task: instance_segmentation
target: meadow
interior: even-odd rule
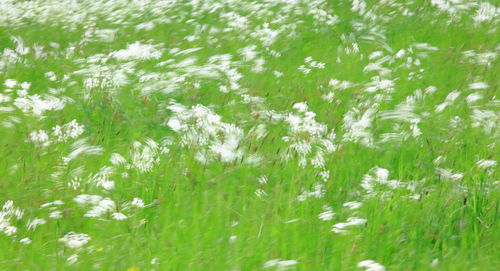
[[[354,271],[427,270],[500,270],[500,182],[498,170],[500,125],[500,4],[494,0],[33,0],[0,0],[0,270],[232,270],[350,270]]]

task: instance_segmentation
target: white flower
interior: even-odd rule
[[[23,215],[23,211],[21,209],[14,207],[14,203],[11,199],[4,204],[0,211],[0,233],[4,233],[8,236],[10,236],[14,235],[17,231],[17,227],[10,225],[12,219],[17,218],[17,220],[21,219]]]
[[[450,169],[436,168],[436,170],[439,176],[445,180],[457,181],[463,178],[465,174],[461,173],[453,173]]]
[[[168,108],[176,114],[167,124],[181,136],[181,145],[191,148],[196,147],[200,147],[197,152],[195,157],[197,161],[205,164],[211,161],[215,160],[226,163],[230,163],[243,157],[243,151],[240,147],[240,142],[244,135],[244,131],[235,125],[222,122],[220,116],[216,114],[210,109],[202,105],[196,105],[189,109],[179,104],[173,103]]]
[[[20,85],[22,89],[27,90],[30,88],[31,84],[32,83],[26,82],[24,82]]]
[[[264,190],[259,188],[260,189],[258,189],[255,191],[255,195],[260,198],[265,197],[267,194]]]
[[[154,22],[150,21],[149,22],[145,22],[137,25],[135,28],[137,30],[144,30],[148,31],[153,29],[155,26]]]
[[[64,142],[71,138],[76,138],[82,134],[83,134],[84,130],[84,126],[77,123],[76,120],[72,120],[72,121],[62,126],[56,125],[58,126],[53,127],[53,135],[57,137],[57,141]]]
[[[49,218],[55,219],[59,219],[63,217],[62,214],[62,212],[57,210],[58,211],[54,211],[49,214]]]
[[[258,178],[257,179],[259,183],[259,184],[263,185],[267,183],[268,181],[268,180],[267,176],[263,175],[264,176],[261,176]]]
[[[115,35],[118,30],[116,29],[96,29],[94,33],[95,37],[96,40],[102,42],[110,42],[114,40],[115,39]]]
[[[297,198],[298,201],[304,201],[309,198],[313,197],[318,198],[322,198],[325,194],[326,192],[323,184],[318,183],[313,186],[313,191],[304,190]]]
[[[263,268],[268,268],[275,267],[277,271],[278,270],[285,270],[292,266],[297,265],[298,263],[298,261],[294,260],[282,260],[278,258],[279,259],[274,259],[269,261],[264,264]]]
[[[43,204],[39,207],[44,208],[53,206],[62,205],[65,203],[63,201],[59,200],[55,200],[55,201]]]
[[[306,112],[308,110],[308,106],[307,103],[303,102],[299,102],[301,103],[295,103],[293,106],[293,108],[300,112]]]
[[[298,68],[298,70],[304,73],[305,74],[307,74],[311,72],[311,69],[310,68],[306,68],[304,65],[300,65]]]
[[[44,74],[47,79],[51,81],[56,81],[57,79],[57,77],[55,73],[53,72],[47,72]]]
[[[126,159],[124,157],[117,153],[113,153],[110,158],[110,162],[115,166],[119,165],[123,165],[127,163]]]
[[[48,143],[49,139],[49,137],[46,131],[42,130],[37,130],[39,131],[34,131],[30,133],[30,141],[39,144]]]
[[[6,225],[0,225],[0,230],[4,232],[7,236],[11,236],[17,232],[17,227],[9,225],[5,226]]]
[[[43,96],[36,94],[32,95],[28,95],[27,90],[23,89],[24,90],[18,90],[19,97],[15,98],[14,105],[26,114],[34,115],[41,119],[42,118],[45,111],[59,110],[63,109],[66,103],[67,103],[67,99],[64,99],[48,95],[43,95]]]
[[[159,262],[159,259],[160,258],[156,257],[152,259],[150,263],[152,265],[157,265],[161,262]]]
[[[98,203],[99,203],[102,198],[101,196],[97,195],[93,195],[81,194],[74,198],[74,201],[78,203],[78,204],[85,205],[90,204],[94,205]]]
[[[384,266],[372,260],[366,260],[359,262],[357,265],[357,267],[361,268],[365,268],[365,271],[384,271],[386,270]]]
[[[118,220],[124,220],[128,218],[127,216],[121,213],[117,212],[116,212],[111,215],[113,219]]]
[[[442,156],[440,156],[436,157],[433,161],[433,163],[436,165],[438,165],[442,163],[446,160],[446,157]]]
[[[104,198],[106,199],[103,199],[89,211],[83,216],[88,217],[92,217],[96,218],[101,216],[116,209],[116,205],[114,201],[108,198]]]
[[[478,167],[484,169],[492,167],[496,167],[497,166],[497,162],[494,160],[480,160],[476,163]]]
[[[4,85],[8,88],[12,88],[16,86],[18,82],[16,80],[12,79],[7,79],[4,83]]]
[[[498,115],[495,111],[491,110],[485,110],[473,109],[473,112],[471,118],[473,122],[472,123],[472,127],[482,127],[484,132],[488,134],[495,132],[498,125]]]
[[[329,103],[333,102],[335,96],[334,92],[330,92],[326,94],[323,94],[321,97],[321,98]]]
[[[318,215],[318,218],[324,221],[328,221],[333,219],[333,216],[336,214],[332,211],[331,210],[323,212]]]
[[[348,208],[352,210],[359,209],[362,205],[362,203],[360,202],[353,201],[349,202],[345,202],[343,205],[343,206]]]
[[[470,105],[479,100],[483,98],[483,95],[480,93],[473,93],[469,95],[468,95],[466,99],[468,104]]]
[[[327,182],[330,176],[330,171],[328,170],[324,170],[326,171],[323,171],[318,174],[324,182]]]
[[[344,115],[344,122],[342,127],[345,131],[344,137],[344,141],[357,143],[359,142],[368,147],[373,147],[373,143],[374,139],[371,131],[372,123],[374,119],[376,111],[375,109],[371,108],[367,110],[363,113],[357,108],[353,108]]]
[[[272,45],[276,40],[281,31],[282,30],[273,30],[268,28],[269,24],[265,23],[262,27],[258,27],[256,31],[251,34],[252,36],[258,38],[262,43],[264,47],[268,47]]]
[[[250,61],[252,60],[258,55],[257,46],[253,45],[242,48],[242,49],[239,50],[239,52],[243,57],[245,60],[246,61]]]
[[[345,230],[344,229],[348,227],[363,225],[368,221],[365,219],[364,219],[356,217],[351,217],[347,219],[347,222],[338,223],[334,225],[332,231],[339,234],[345,234],[348,232]]]
[[[131,203],[131,205],[139,208],[143,208],[145,205],[142,199],[138,198],[134,198]]]
[[[110,56],[115,58],[119,60],[138,60],[159,59],[163,53],[161,51],[155,48],[155,46],[148,44],[141,44],[140,42],[136,42],[131,44],[125,49],[116,51],[111,53]]]
[[[370,170],[369,174],[365,174],[361,183],[361,187],[365,190],[366,194],[365,197],[373,197],[380,194],[384,195],[385,192],[397,189],[403,188],[407,188],[407,184],[403,183],[398,180],[389,180],[389,170],[383,168],[375,167]]]
[[[59,243],[60,242],[64,243],[67,247],[74,249],[79,248],[88,243],[91,239],[89,235],[82,233],[69,232],[63,237],[59,239]]]
[[[475,82],[477,83],[473,83],[469,84],[469,88],[473,90],[480,89],[486,89],[490,86],[487,83],[483,82]]]
[[[26,237],[26,238],[21,239],[19,242],[25,245],[28,245],[32,243],[32,240],[31,239]]]
[[[36,229],[38,225],[42,225],[46,224],[46,220],[38,218],[35,218],[27,223],[28,230],[34,230]]]
[[[494,5],[488,2],[479,2],[479,7],[476,12],[475,16],[473,17],[474,21],[479,22],[477,23],[488,21],[490,21],[499,16],[500,16],[500,8],[495,7]]]

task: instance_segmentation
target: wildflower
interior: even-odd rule
[[[497,113],[491,110],[487,110],[473,109],[471,118],[472,120],[472,127],[481,127],[486,134],[491,134],[495,129],[498,125],[498,118],[499,120]]]
[[[330,171],[328,170],[326,170],[321,172],[320,171],[319,175],[321,179],[325,182],[327,182],[330,176]]]
[[[17,227],[9,225],[2,225],[0,229],[2,232],[8,236],[10,236],[14,235],[17,231]]]
[[[55,73],[53,72],[47,72],[44,74],[47,79],[51,81],[56,81],[57,79],[57,77]]]
[[[366,223],[367,221],[368,220],[356,217],[351,217],[347,219],[347,222],[338,223],[334,225],[332,231],[339,234],[344,234],[349,233],[345,230],[344,229],[349,227],[362,225]]]
[[[28,230],[34,230],[39,226],[37,225],[42,225],[46,224],[46,220],[39,218],[35,218],[27,223]]]
[[[349,202],[346,202],[342,205],[345,207],[346,207],[351,210],[359,209],[362,205],[362,203],[360,202],[353,201]]]
[[[82,233],[69,232],[63,237],[58,240],[63,243],[68,247],[72,249],[76,249],[81,247],[88,243],[91,239],[89,235]]]
[[[298,201],[304,201],[310,197],[321,198],[325,195],[324,185],[322,184],[315,184],[312,191],[308,191],[306,190],[301,193],[297,198]]]
[[[267,193],[262,189],[258,189],[255,191],[255,195],[260,198],[267,196]]]
[[[28,115],[33,115],[39,118],[44,118],[45,111],[55,111],[60,110],[64,108],[67,102],[67,100],[52,96],[48,95],[37,95],[39,94],[32,95],[28,95],[26,88],[21,90],[18,90],[19,97],[15,98],[14,105],[17,107],[24,113]]]
[[[446,160],[446,157],[442,156],[440,156],[436,157],[433,161],[433,163],[436,165],[438,165],[442,163]]]
[[[439,264],[439,260],[440,259],[436,258],[432,260],[430,264],[430,267],[434,267],[438,265]]]
[[[48,145],[49,143],[49,136],[46,131],[42,130],[38,130],[30,133],[30,141],[41,145]]]
[[[142,199],[138,198],[134,198],[130,204],[133,206],[137,207],[138,208],[144,208],[145,205]]]
[[[58,211],[54,211],[49,214],[49,218],[55,219],[59,219],[63,217],[62,212],[57,210]]]
[[[158,59],[161,57],[162,53],[160,50],[156,49],[154,45],[146,44],[142,44],[139,42],[135,42],[135,43],[128,45],[127,49],[119,50],[111,53],[110,56],[119,60],[139,60]]]
[[[31,239],[26,237],[26,238],[21,239],[19,242],[25,245],[28,245],[32,243],[32,240]]]
[[[64,203],[63,201],[59,200],[55,200],[55,201],[43,204],[39,207],[43,208],[55,206],[63,205]]]
[[[323,209],[325,209],[325,212],[320,213],[318,216],[319,219],[324,221],[328,221],[333,219],[333,217],[335,214],[332,209],[332,208],[328,206],[324,206]]]
[[[10,225],[11,224],[13,219],[17,219],[17,220],[21,219],[23,215],[23,211],[21,209],[14,207],[14,202],[10,200],[6,202],[5,203],[0,211],[0,233],[4,233],[5,235],[10,236],[14,235],[17,231],[17,227]]]
[[[112,214],[111,217],[116,220],[124,220],[128,218],[127,216],[121,213],[117,212],[116,212]]]
[[[365,271],[384,271],[386,270],[385,267],[378,263],[372,260],[366,260],[359,262],[357,265],[357,267],[361,268],[365,268]]]
[[[239,53],[243,56],[246,61],[250,61],[252,60],[258,55],[257,46],[253,45],[242,48],[242,49],[239,50]]]
[[[157,165],[160,161],[159,155],[161,151],[160,147],[158,143],[151,139],[147,139],[145,144],[137,141],[134,144],[132,152],[131,164],[140,172],[142,173],[151,171],[155,165]]]
[[[97,218],[109,212],[111,212],[116,209],[116,205],[115,202],[108,198],[103,198],[105,199],[100,200],[97,204],[93,206],[91,210],[87,212],[84,216],[86,217],[90,217]]]
[[[479,7],[476,12],[476,13],[473,18],[476,22],[480,23],[481,22],[490,21],[499,16],[500,16],[500,8],[495,7],[495,6],[488,2],[481,2],[479,3]]]
[[[497,165],[497,162],[494,160],[480,160],[476,163],[479,168],[485,169],[498,166]]]
[[[449,169],[437,168],[436,170],[439,175],[439,176],[445,180],[457,181],[462,179],[464,176],[464,174],[462,173],[454,173]]]
[[[12,79],[7,79],[4,83],[4,85],[8,88],[13,88],[19,83],[16,80]]]
[[[490,86],[487,83],[483,82],[475,82],[477,83],[473,83],[469,84],[469,88],[473,90],[480,89],[486,89]]]
[[[329,92],[329,93],[322,95],[321,98],[329,103],[333,102],[335,96],[333,92]]]
[[[113,153],[110,158],[110,162],[115,166],[119,165],[123,165],[127,163],[126,159],[124,157],[117,153]]]
[[[470,105],[479,100],[483,98],[482,94],[480,93],[473,93],[469,95],[468,95],[466,99],[467,103]]]
[[[345,132],[344,136],[344,140],[350,142],[360,142],[364,145],[368,147],[372,147],[374,145],[374,141],[372,133],[370,130],[375,116],[375,109],[369,109],[362,113],[357,109],[355,108],[346,113],[344,116],[344,122],[342,126]]]
[[[71,138],[76,138],[82,134],[83,134],[84,130],[84,126],[77,123],[76,120],[72,120],[72,121],[62,126],[56,125],[53,129],[53,135],[57,137],[57,141],[64,142]]]
[[[279,259],[274,259],[266,262],[263,267],[267,269],[268,268],[275,267],[277,271],[278,270],[286,270],[290,267],[298,264],[298,261],[294,260],[282,260],[278,258]]]

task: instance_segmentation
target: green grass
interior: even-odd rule
[[[366,1],[364,11],[356,11],[350,1],[264,1],[143,1],[77,1],[0,1],[0,207],[10,200],[25,213],[17,218],[7,206],[0,210],[0,270],[383,270],[356,267],[363,260],[374,260],[388,270],[497,270],[500,263],[499,201],[498,148],[499,132],[500,6],[492,0],[493,15],[482,21],[477,21],[479,5],[466,0],[450,4],[460,12],[448,11],[429,1]],[[148,59],[120,59],[115,53],[137,42],[153,45],[162,55]],[[78,204],[74,199],[85,193],[111,199],[115,205],[95,217],[86,216],[93,205]],[[65,101],[61,108],[48,108],[41,114],[22,110],[21,98],[47,98]],[[52,129],[75,120],[85,130],[66,140],[58,140]],[[60,240],[69,232],[85,233],[92,239],[74,248]],[[345,235],[331,230],[351,217],[366,219],[366,223],[345,228]],[[282,29],[272,41],[261,40],[258,32],[267,22],[272,30]],[[310,57],[326,66],[305,73],[297,69]],[[300,153],[291,147],[294,142],[312,146],[302,165]],[[266,262],[275,259],[298,261],[289,267],[264,267]],[[98,29],[115,29],[114,37],[108,41],[99,40]],[[258,56],[249,60],[240,55],[241,49],[253,45]],[[45,130],[49,141],[35,143],[30,135],[35,131]],[[299,123],[311,125],[294,129],[289,115],[300,116]],[[329,84],[332,79],[351,82],[345,89]],[[365,114],[367,125],[359,130],[352,125]],[[375,177],[377,167],[389,170],[387,179]],[[371,192],[361,186],[370,175],[375,188]],[[363,205],[354,211],[342,205],[353,200]],[[317,216],[329,209],[336,214],[328,221]],[[37,217],[46,223],[30,229],[28,223]],[[99,178],[115,183],[110,190],[98,184]],[[376,70],[365,69],[384,57],[388,58]],[[30,83],[27,96],[19,92],[22,81]],[[144,208],[130,206],[135,197],[144,200]],[[393,84],[370,90],[378,79]],[[233,24],[235,14],[246,17],[248,22]],[[137,24],[154,22],[152,29],[136,29]],[[179,54],[174,49],[202,48],[191,53]],[[324,161],[315,166],[314,155],[322,151]],[[114,164],[109,160],[118,153],[126,160]],[[475,60],[483,52],[493,56],[483,62]],[[227,64],[212,57],[231,54]],[[128,219],[113,220],[113,213],[124,213]],[[261,71],[255,71],[256,59],[264,59]],[[300,201],[303,194],[316,189],[321,191]],[[185,111],[176,114],[173,104],[184,105]],[[293,106],[303,102],[308,106],[303,112]],[[335,146],[332,152],[322,145],[326,141]],[[188,58],[196,58],[192,64],[178,65]],[[89,88],[89,78],[96,78],[98,84]],[[51,82],[46,72],[54,72],[57,78]],[[41,207],[60,199],[61,205]],[[26,102],[37,110],[44,105]],[[482,167],[481,160],[488,160],[492,165]],[[220,120],[205,120],[207,113]],[[41,48],[42,56],[35,55],[37,45]],[[20,37],[23,44],[16,43],[11,37]],[[199,158],[201,153],[207,155],[205,164]],[[99,54],[105,59],[90,63]],[[369,58],[373,52],[380,52],[382,56]],[[175,129],[176,120],[186,128]],[[16,80],[15,87],[9,88],[9,80]],[[398,180],[394,187],[384,182]],[[200,71],[217,73],[208,77]],[[326,11],[314,16],[314,9]],[[472,83],[486,83],[475,89]],[[332,91],[331,101],[323,97]],[[449,104],[441,110],[437,109],[444,102]],[[241,78],[228,78],[236,72]],[[260,162],[250,163],[258,155]],[[464,56],[471,50],[475,56]],[[156,75],[147,81],[145,75]]]

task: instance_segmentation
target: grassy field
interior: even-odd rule
[[[500,263],[500,183],[498,171],[500,125],[500,6],[497,1],[445,0],[153,0],[42,0],[36,1],[0,0],[0,261],[0,270],[364,270],[498,270]]]

